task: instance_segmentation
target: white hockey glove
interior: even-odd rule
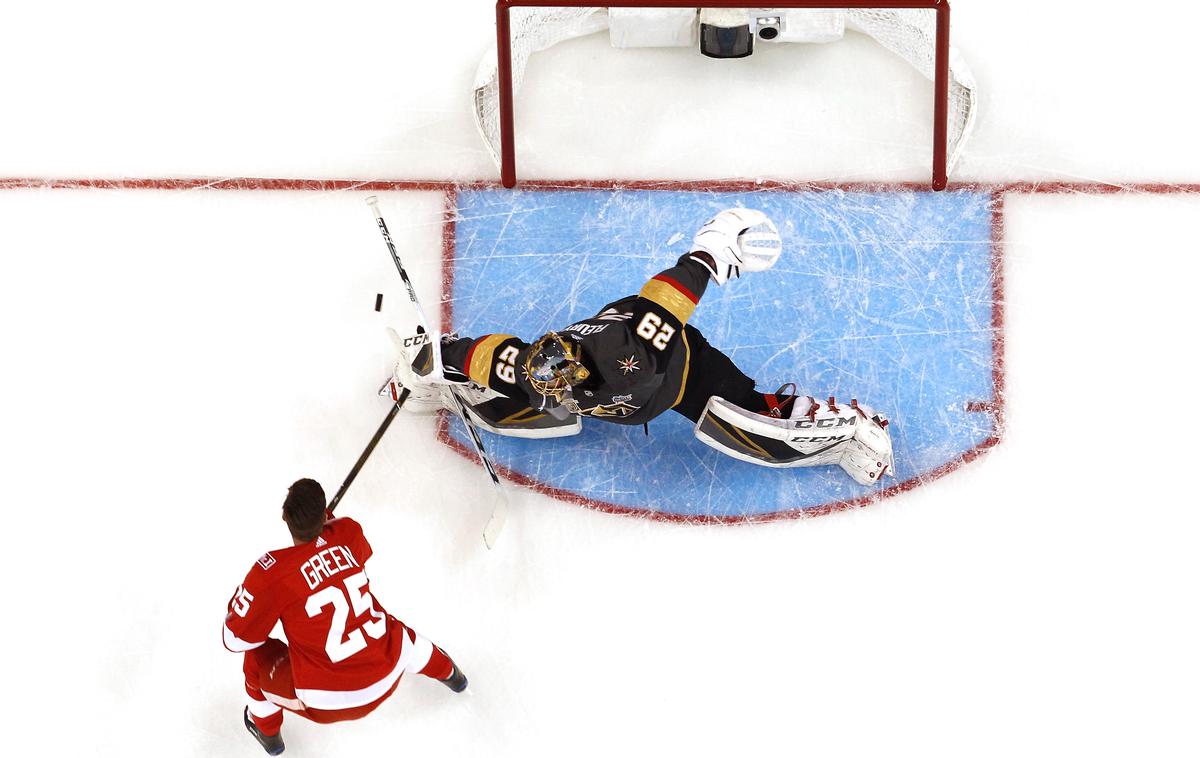
[[[379,394],[397,401],[402,390],[406,388],[410,391],[404,409],[413,413],[433,413],[442,408],[455,409],[449,394],[449,384],[467,384],[467,378],[452,370],[444,370],[444,378],[440,381],[429,373],[435,364],[432,358],[432,345],[427,338],[416,336],[402,337],[393,329],[389,327],[386,331],[397,356],[392,376],[380,390]],[[443,340],[453,335],[443,335]]]
[[[445,388],[427,381],[418,374],[418,369],[425,368],[423,364],[429,362],[428,351],[422,352],[421,347],[429,347],[427,340],[420,340],[414,337],[402,338],[393,328],[387,327],[387,334],[397,357],[391,376],[380,389],[379,396],[388,397],[394,402],[398,401],[401,393],[405,388],[410,392],[403,409],[411,413],[424,414],[435,412],[444,405]]]
[[[741,208],[724,210],[704,224],[694,237],[691,258],[705,266],[716,284],[722,285],[731,278],[739,277],[741,271],[754,272],[766,270],[777,261],[782,249],[782,241],[774,224],[760,211]],[[703,252],[707,255],[694,255]]]

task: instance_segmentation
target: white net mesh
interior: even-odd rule
[[[515,7],[509,10],[512,65],[512,90],[515,95],[523,82],[525,69],[530,55],[564,41],[604,30],[608,26],[607,9],[603,7],[564,7],[542,8]],[[473,93],[476,123],[495,162],[500,165],[499,86],[496,48],[493,44],[483,58],[477,71]]]
[[[931,10],[891,10],[862,8],[848,10],[846,20],[849,27],[871,37],[884,47],[901,57],[928,79],[934,80],[936,60],[936,12]],[[950,85],[947,172],[952,171],[960,155],[974,124],[976,98],[974,77],[956,50],[952,48],[950,57],[951,79]]]
[[[530,55],[563,41],[605,30],[609,24],[606,7],[581,6],[545,8],[514,7],[510,9],[510,28],[512,63],[512,91],[519,91]],[[933,81],[936,61],[936,11],[920,9],[892,10],[865,8],[846,10],[846,23],[850,28],[871,37],[888,50],[900,56],[927,78]],[[974,124],[976,97],[973,75],[956,51],[951,49],[951,62],[947,172],[952,171],[960,156]],[[476,123],[494,160],[500,164],[499,88],[495,45],[483,57],[477,72],[473,94]]]

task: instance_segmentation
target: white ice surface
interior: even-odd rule
[[[473,680],[466,696],[412,680],[368,720],[325,728],[287,720],[288,755],[539,756],[683,755],[956,756],[1197,755],[1199,521],[1194,483],[1196,196],[1010,196],[1006,203],[1008,434],[1000,448],[960,472],[878,506],[814,520],[735,528],[678,527],[599,514],[519,490],[500,549],[486,554],[480,541],[482,470],[434,443],[428,420],[399,419],[344,503],[373,539],[372,585],[384,606],[451,651]],[[224,603],[254,558],[288,541],[276,507],[288,482],[312,475],[334,490],[387,409],[371,396],[381,378],[382,318],[370,308],[378,291],[394,314],[403,296],[359,193],[154,192],[0,190],[1,446],[8,507],[3,683],[6,755],[260,755],[241,727],[240,663],[217,640]],[[147,2],[24,4],[6,10],[0,32],[0,177],[226,176],[480,178],[494,175],[470,122],[465,95],[491,27],[491,3],[233,3],[220,0],[188,8]],[[724,88],[775,97],[710,98],[709,64],[679,51],[618,52],[591,38],[560,47],[535,62],[520,103],[523,167],[530,175],[677,178],[752,176],[845,180],[925,177],[928,153],[926,84],[866,42],[751,58],[749,69],[711,69]],[[1200,182],[1194,90],[1196,6],[1173,1],[1150,11],[1062,2],[956,0],[955,37],[980,79],[984,111],[958,178]],[[437,193],[384,193],[384,210],[435,313],[442,209]],[[825,86],[826,77],[874,81],[878,91]]]

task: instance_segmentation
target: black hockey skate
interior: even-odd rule
[[[266,735],[259,730],[252,720],[247,706],[244,711],[244,722],[247,729],[269,755],[276,756],[284,752],[285,746],[280,734],[272,735]]]
[[[463,673],[458,667],[457,664],[452,662],[453,668],[451,675],[447,678],[440,681],[451,690],[456,693],[460,693],[465,690],[468,685],[467,677]]]

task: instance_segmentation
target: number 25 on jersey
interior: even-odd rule
[[[325,646],[325,651],[333,663],[338,663],[368,647],[364,632],[373,639],[381,639],[388,629],[385,614],[375,608],[374,600],[366,586],[369,580],[365,572],[360,572],[345,578],[342,586],[332,585],[310,596],[304,607],[310,619],[320,616],[326,606],[332,606],[333,614]],[[352,608],[355,620],[369,612],[371,619],[347,634],[346,629]]]

